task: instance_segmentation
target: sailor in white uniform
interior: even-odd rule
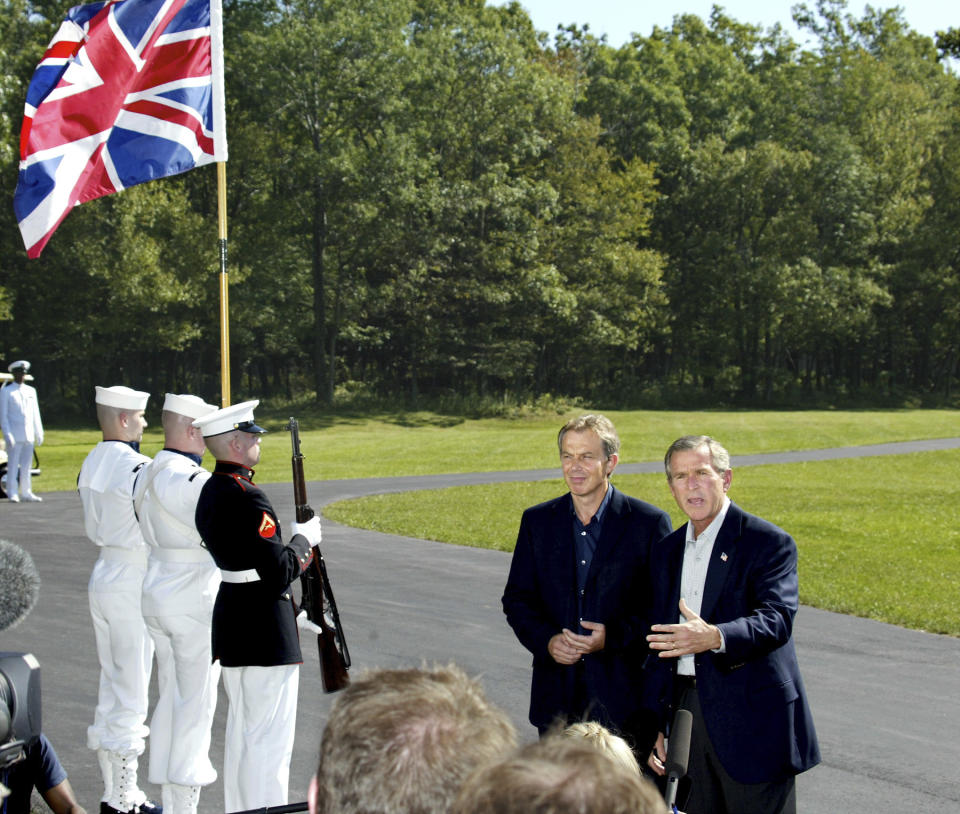
[[[101,671],[98,700],[93,723],[87,730],[88,746],[97,752],[104,783],[100,814],[156,814],[162,807],[148,801],[137,781],[138,757],[145,749],[147,704],[153,649],[141,612],[142,585],[147,565],[147,549],[134,512],[133,489],[137,474],[150,459],[138,451],[145,424],[144,411],[150,394],[122,386],[96,388],[97,415],[104,439],[85,458],[77,482],[83,507],[86,536],[101,549],[89,581],[88,592]]]
[[[161,414],[166,446],[139,472],[133,493],[139,524],[150,551],[142,598],[142,612],[156,651],[159,697],[150,721],[149,781],[162,787],[162,803],[165,814],[196,814],[201,787],[214,783],[218,775],[209,758],[212,723],[216,706],[220,665],[211,659],[211,618],[221,574],[198,534],[194,520],[198,496],[210,473],[200,466],[205,447],[202,432],[191,423],[218,408],[195,396],[167,393]]]
[[[25,382],[25,377],[31,366],[27,360],[18,360],[9,365],[8,370],[13,376],[13,381],[5,384],[0,392],[0,423],[7,448],[8,459],[6,491],[10,502],[38,502],[43,499],[32,492],[32,467],[34,447],[43,444],[44,434],[35,388]]]

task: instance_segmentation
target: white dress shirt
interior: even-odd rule
[[[730,498],[724,495],[724,502],[717,515],[709,525],[699,536],[695,536],[692,522],[688,522],[686,528],[686,537],[682,569],[680,596],[694,613],[700,616],[707,572],[716,538],[726,516],[730,503]],[[677,668],[678,675],[695,676],[695,656],[690,654],[679,657]],[[723,652],[725,648],[721,633],[721,647],[715,652]],[[680,613],[678,623],[683,623],[687,621]]]

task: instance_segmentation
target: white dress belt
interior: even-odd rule
[[[145,569],[147,565],[147,551],[144,549],[136,549],[122,548],[111,546],[101,546],[100,551],[99,558],[103,560],[118,561],[140,566]]]
[[[255,582],[260,581],[260,577],[256,569],[250,569],[239,571],[232,571],[221,569],[221,575],[223,582],[238,584]]]

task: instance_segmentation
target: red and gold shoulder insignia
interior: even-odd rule
[[[276,523],[272,517],[264,510],[259,530],[260,536],[266,539],[269,539],[275,536],[277,527]]]

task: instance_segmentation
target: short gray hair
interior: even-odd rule
[[[488,700],[479,681],[468,676],[453,664],[431,668],[371,670],[352,680],[334,701],[323,733],[317,773],[317,810],[322,814],[391,814],[395,812],[446,813],[468,775],[482,765],[500,759],[517,745],[516,731],[506,712]]]
[[[599,437],[603,445],[604,453],[607,458],[618,453],[620,446],[620,440],[612,422],[604,416],[599,414],[586,414],[569,420],[559,431],[557,441],[559,450],[562,454],[562,444],[565,434],[570,431],[577,432],[591,430]]]
[[[721,444],[711,437],[704,435],[686,435],[673,442],[667,450],[664,460],[665,471],[668,481],[671,475],[670,466],[672,457],[676,452],[699,449],[706,446],[711,456],[711,465],[718,474],[722,475],[730,469],[730,457],[728,452]]]

